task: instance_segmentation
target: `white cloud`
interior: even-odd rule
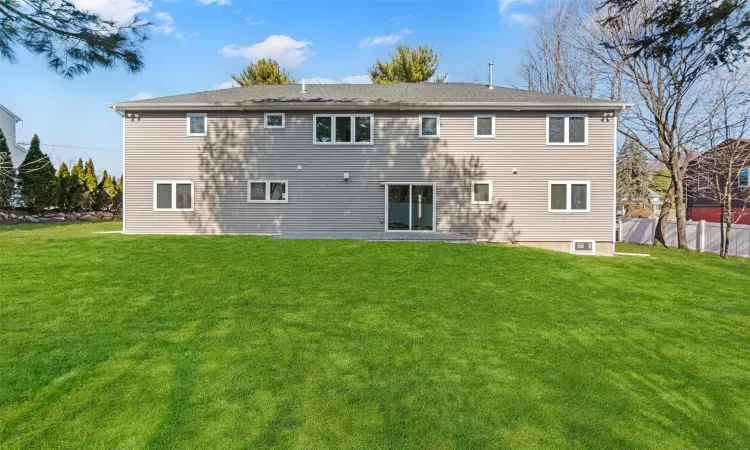
[[[375,37],[368,37],[363,40],[359,43],[359,48],[376,45],[391,45],[396,43],[402,39],[405,35],[413,33],[413,31],[409,29],[404,29],[396,33],[388,35]]]
[[[155,14],[155,18],[159,23],[152,26],[152,30],[156,33],[161,33],[167,35],[171,34],[176,28],[174,25],[174,20],[169,13],[165,12],[160,12]]]
[[[246,18],[247,23],[250,25],[260,25],[264,24],[264,19],[258,19],[254,17],[256,16],[250,16]]]
[[[338,80],[327,78],[318,77],[306,78],[305,81],[308,84],[371,84],[370,76],[364,75],[354,75],[352,76],[348,76]]]
[[[204,5],[216,4],[220,6],[226,6],[231,5],[231,0],[198,0],[198,2]]]
[[[298,41],[288,36],[282,35],[273,35],[268,37],[265,41],[254,44],[250,46],[241,46],[237,44],[228,45],[219,50],[219,54],[228,57],[242,57],[251,61],[255,61],[262,58],[270,58],[276,60],[281,66],[290,68],[300,66],[307,58],[307,54],[306,47],[312,44],[310,41]]]
[[[97,14],[106,20],[112,20],[119,23],[125,23],[131,20],[136,14],[140,14],[148,12],[152,6],[152,2],[147,0],[72,0],[72,2],[77,8]]]
[[[129,101],[142,100],[154,98],[155,96],[150,93],[146,92],[140,92],[134,96],[129,99]]]
[[[393,24],[396,25],[400,25],[402,20],[411,18],[412,16],[410,13],[409,15],[403,16],[399,16],[388,19],[388,22]]]
[[[200,34],[197,32],[190,33],[186,35],[182,33],[178,32],[174,34],[177,39],[187,39],[198,36]]]
[[[521,4],[531,4],[535,2],[535,0],[498,0],[498,4],[499,12],[502,13],[506,12],[510,8],[516,5]]]
[[[306,84],[338,84],[339,82],[335,80],[327,78],[315,77],[311,77],[313,78],[306,78],[305,81]]]
[[[537,20],[535,17],[528,14],[520,13],[512,13],[507,16],[513,22],[515,22],[523,26],[531,26],[536,24]]]
[[[212,90],[216,90],[233,88],[239,86],[233,81],[224,81],[224,82],[217,84],[213,86]]]
[[[348,76],[341,79],[341,82],[345,84],[372,84],[371,78],[367,75],[356,75],[352,76]]]

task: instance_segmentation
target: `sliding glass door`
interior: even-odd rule
[[[435,207],[434,184],[386,184],[387,208],[386,214],[388,231],[433,231],[435,226]]]

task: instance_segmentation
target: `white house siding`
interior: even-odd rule
[[[286,129],[263,129],[263,112],[209,112],[207,137],[186,137],[186,112],[174,113],[141,112],[140,119],[125,121],[125,216],[127,233],[277,233],[285,231],[384,231],[385,189],[381,182],[436,182],[437,231],[461,232],[475,238],[504,242],[539,243],[568,243],[573,240],[594,240],[601,244],[613,242],[614,192],[614,119],[604,120],[602,111],[589,111],[588,146],[546,146],[546,112],[496,112],[495,139],[474,138],[474,115],[487,112],[440,112],[440,139],[419,139],[417,112],[383,112],[363,110],[359,113],[374,113],[374,145],[313,145],[313,114],[325,114],[331,111],[302,112],[286,111]],[[591,183],[591,213],[548,213],[548,182],[556,180],[585,180]],[[153,212],[153,182],[157,180],[193,180],[195,184],[194,212]],[[247,184],[247,180],[288,180],[288,204],[247,204]],[[471,181],[493,180],[493,205],[471,205]],[[597,252],[610,251],[612,246],[597,245]],[[350,181],[342,179],[345,172],[350,174]]]

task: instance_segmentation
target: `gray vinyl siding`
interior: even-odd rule
[[[313,145],[313,116],[327,111],[305,112],[286,111],[286,129],[263,129],[263,112],[209,112],[207,137],[186,137],[186,113],[140,113],[140,120],[125,119],[125,233],[277,233],[285,231],[384,231],[385,189],[381,182],[436,182],[437,231],[461,232],[473,237],[498,241],[567,241],[578,239],[612,242],[614,207],[614,120],[602,121],[602,112],[589,112],[588,146],[546,146],[546,114],[541,112],[496,112],[496,139],[474,139],[474,115],[487,112],[440,112],[440,139],[419,139],[417,112],[360,112],[374,114],[374,145]],[[591,182],[591,213],[548,213],[548,182],[556,180],[583,180]],[[193,180],[195,184],[194,212],[153,212],[153,182],[157,180]],[[247,203],[247,180],[288,180],[288,204]],[[471,205],[471,181],[493,180],[493,205]],[[350,173],[350,181],[342,179],[345,172]]]

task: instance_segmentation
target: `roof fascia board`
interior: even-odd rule
[[[300,103],[296,102],[284,103],[257,103],[241,104],[227,103],[223,104],[189,103],[145,103],[123,103],[105,105],[118,111],[183,111],[190,110],[213,111],[233,111],[306,110],[324,110],[328,109],[343,110],[361,109],[374,110],[396,110],[403,111],[446,110],[456,111],[467,110],[530,110],[534,111],[565,110],[601,110],[624,109],[634,105],[630,103],[566,103],[562,104],[548,103],[430,103],[411,104],[391,103],[386,104],[362,102],[354,103],[329,102],[313,103]]]

